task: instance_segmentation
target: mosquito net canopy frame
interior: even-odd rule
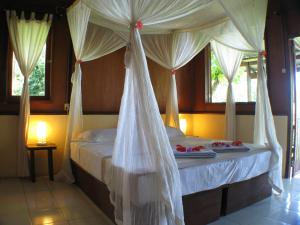
[[[268,94],[265,71],[263,67],[263,37],[267,6],[267,0],[154,0],[150,1],[140,0],[112,1],[100,0],[82,0],[76,2],[68,9],[67,13],[73,46],[76,58],[75,70],[72,76],[72,89],[65,148],[63,168],[58,175],[57,179],[73,182],[70,164],[70,141],[76,137],[83,128],[81,93],[81,62],[92,60],[103,56],[126,46],[124,61],[126,69],[124,89],[120,109],[118,125],[112,158],[112,171],[109,184],[111,201],[115,207],[115,217],[117,224],[134,225],[144,224],[149,225],[157,224],[161,225],[184,224],[179,172],[159,110],[151,83],[147,64],[146,55],[164,67],[170,69],[170,74],[175,74],[175,70],[186,64],[198,53],[202,50],[209,41],[216,41],[220,45],[232,48],[236,51],[253,51],[258,53],[258,82],[254,137],[256,143],[267,144],[272,151],[272,156],[270,168],[270,181],[274,189],[281,193],[282,187],[281,171],[282,149],[278,143]],[[175,76],[171,75],[171,86],[167,106],[169,120],[178,128],[178,108]],[[235,114],[233,109],[227,113]],[[226,51],[221,46],[219,51]],[[147,174],[147,179],[140,179]]]

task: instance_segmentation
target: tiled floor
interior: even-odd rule
[[[76,186],[52,182],[42,178],[34,184],[27,180],[13,179],[0,179],[0,225],[113,225],[103,214]],[[224,217],[209,225],[296,225],[300,224],[300,179],[284,180],[285,192],[280,196],[273,196],[244,209]]]
[[[268,198],[253,205],[231,214],[224,217],[213,223],[208,225],[300,225],[300,180],[298,177],[297,179],[287,180],[289,179],[284,180],[284,185],[285,191],[279,196],[274,195]]]
[[[32,183],[28,180],[16,179],[0,179],[0,225],[113,225],[94,204],[74,185],[70,185],[58,183],[50,182],[46,179],[41,178],[36,183]]]

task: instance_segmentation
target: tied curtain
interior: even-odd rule
[[[190,32],[189,25],[196,26],[195,18],[199,18],[203,25],[212,22],[204,19],[210,15],[201,18],[201,13],[206,13],[206,7],[215,6],[224,11],[224,15],[228,14],[233,22],[224,27],[217,23],[220,30],[207,35],[216,40],[219,33],[221,42],[230,38],[222,28],[227,27],[236,28],[232,30],[237,42],[243,37],[242,44],[235,46],[235,42],[231,41],[228,46],[245,50],[251,49],[260,52],[263,48],[262,44],[258,47],[251,42],[249,37],[240,31],[240,27],[235,26],[241,21],[234,22],[233,18],[229,13],[230,9],[225,8],[227,1],[197,0],[182,0],[178,1],[168,0],[163,1],[159,0],[146,1],[142,0],[131,0],[123,1],[113,0],[109,1],[101,0],[81,0],[74,3],[68,10],[68,19],[75,53],[77,60],[72,80],[74,80],[72,94],[71,103],[66,144],[65,161],[70,159],[70,140],[75,139],[78,133],[82,129],[81,78],[80,62],[85,61],[84,53],[80,48],[87,45],[89,24],[106,27],[99,33],[111,32],[109,38],[116,38],[125,46],[124,39],[128,42],[124,60],[126,69],[124,89],[120,109],[117,133],[113,150],[110,182],[109,180],[108,186],[112,203],[115,207],[115,218],[118,225],[154,225],[184,225],[180,179],[177,165],[158,108],[150,80],[145,53],[150,57],[158,58],[154,61],[159,62],[167,68],[174,69],[174,65],[172,61],[172,55],[181,58],[178,67],[185,63],[192,54],[185,59],[185,54],[191,44],[187,44],[187,49],[162,53],[159,44],[155,53],[149,53],[147,46],[147,35],[159,39],[159,35],[173,33],[165,40],[156,41],[168,43],[173,47],[174,30]],[[248,10],[253,11],[251,4],[257,0],[237,0],[236,7],[244,7]],[[265,23],[265,15],[258,13],[258,18],[254,22],[259,19],[259,24]],[[272,117],[267,107],[263,107],[264,113]],[[65,162],[71,175],[69,162]],[[281,177],[271,177],[273,182]],[[264,27],[260,27],[255,32],[260,32]],[[174,46],[185,46],[183,42]],[[260,12],[267,9],[264,8],[257,11]],[[76,125],[80,129],[72,129]],[[143,179],[146,173],[148,179]],[[261,0],[266,4],[267,0]],[[230,4],[235,5],[234,0]],[[274,143],[274,137],[270,142]]]
[[[65,149],[63,159],[63,165],[61,171],[56,175],[55,179],[59,181],[64,181],[70,183],[74,182],[74,178],[72,174],[70,160],[70,144],[71,140],[76,138],[83,128],[82,107],[81,81],[82,77],[81,63],[99,58],[105,55],[124,47],[126,43],[109,29],[99,27],[89,23],[89,19],[91,10],[79,1],[76,5],[71,6],[68,10],[67,15],[74,51],[76,59],[75,68],[71,79],[72,85],[72,89],[70,103],[70,107],[67,122],[67,131],[65,143]]]
[[[136,28],[155,31],[160,28],[160,24],[181,18],[204,7],[210,1],[188,0],[175,1],[171,0],[165,0],[141,1],[137,0],[121,1],[83,0],[87,5],[92,8],[102,19],[110,19],[112,28],[121,31],[130,26],[130,37],[125,56],[126,78],[119,116],[118,127],[112,158],[112,175],[108,186],[110,190],[111,200],[115,207],[115,217],[117,224],[132,225],[150,225],[154,224],[165,225],[179,225],[184,224],[180,179],[176,162],[158,109],[150,79],[145,54],[141,40],[140,31]],[[138,177],[146,174],[151,177],[152,182],[137,182]],[[143,197],[151,194],[151,201],[145,203]]]
[[[215,41],[211,42],[212,49],[228,82],[227,95],[225,114],[225,138],[229,140],[236,140],[236,129],[235,100],[233,90],[233,79],[239,68],[244,54],[240,51],[230,48]]]
[[[184,224],[179,173],[168,138],[161,118],[151,82],[146,59],[139,32],[135,27],[131,26],[130,37],[130,43],[127,48],[125,55],[126,76],[119,117],[119,121],[112,159],[112,169],[111,180],[109,185],[111,201],[115,207],[115,217],[117,224],[136,225],[142,224],[146,225],[159,224]],[[144,183],[139,180],[146,174],[151,177],[151,182],[145,180]],[[144,196],[151,195],[151,201],[145,203]]]
[[[30,112],[29,78],[35,67],[46,41],[52,20],[52,15],[45,14],[44,18],[41,20],[35,20],[35,13],[31,13],[30,19],[26,20],[23,11],[20,18],[17,16],[15,11],[7,11],[7,22],[10,39],[13,49],[13,51],[24,79],[21,96],[20,97],[20,104],[18,141],[17,160],[17,176],[24,177],[29,175],[27,157],[25,149],[25,146],[27,142],[29,122]]]
[[[173,32],[169,34],[155,35],[143,35],[142,39],[145,52],[148,57],[162,66],[170,70],[171,73],[169,85],[169,90],[167,99],[166,110],[166,117],[165,124],[172,127],[179,128],[179,115],[176,82],[175,71],[185,65],[207,45],[210,39],[207,35],[197,31],[192,31],[190,32]]]
[[[265,144],[265,141],[272,150],[272,153],[270,165],[269,179],[275,192],[281,193],[283,189],[282,176],[282,148],[278,142],[269,98],[267,86],[267,77],[263,60],[263,52],[264,48],[263,44],[267,6],[267,1],[257,0],[248,1],[246,0],[219,0],[224,9],[237,28],[250,45],[258,52],[258,70],[257,91],[256,108],[254,130],[254,142],[257,144]]]

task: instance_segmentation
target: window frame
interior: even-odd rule
[[[53,40],[53,35],[52,28],[50,28],[46,42],[46,52],[45,73],[45,95],[43,96],[30,96],[30,102],[31,100],[35,101],[39,101],[42,100],[42,101],[51,99],[51,82],[52,64],[52,60],[53,50],[52,46]],[[10,40],[8,41],[7,62],[6,84],[6,101],[11,103],[15,103],[20,101],[20,96],[16,96],[12,95],[12,72],[13,54],[13,50],[12,45]]]
[[[224,102],[213,102],[212,99],[212,93],[211,88],[212,90],[211,77],[211,58],[212,50],[210,44],[209,46],[207,52],[205,55],[205,63],[206,67],[205,76],[205,99],[206,103],[211,104],[226,104],[226,97]],[[237,101],[234,103],[239,104],[255,104],[256,101]],[[249,77],[249,68],[248,66],[243,64],[243,62],[242,60],[240,67],[243,66],[247,66],[247,85],[248,87]],[[247,91],[247,96],[248,94],[248,89]],[[249,65],[249,62],[248,63]]]
[[[211,51],[211,47],[209,43],[204,49],[205,65],[204,77],[202,78],[204,82],[203,86],[202,86],[204,89],[202,93],[204,94],[204,98],[202,101],[202,110],[199,111],[199,113],[210,113],[225,114],[226,102],[218,103],[209,102],[210,98],[209,94],[210,90],[210,84],[211,62],[211,57],[210,59]],[[255,108],[256,102],[236,102],[236,114],[239,115],[254,115],[255,113]]]

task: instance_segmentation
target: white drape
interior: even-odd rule
[[[24,12],[21,13],[21,18],[18,18],[15,11],[9,12],[8,10],[7,15],[7,20],[9,35],[15,56],[23,76],[24,76],[24,80],[20,102],[18,142],[17,163],[17,176],[23,177],[28,176],[28,171],[27,154],[25,150],[25,146],[27,142],[28,131],[30,112],[30,97],[28,81],[29,77],[33,70],[41,54],[44,45],[46,41],[51,24],[52,16],[45,15],[43,20],[35,20],[35,13],[31,13],[30,19],[26,20],[24,16]]]
[[[264,69],[263,58],[262,54],[258,54],[258,74],[257,89],[256,110],[255,119],[254,142],[260,144],[265,144],[265,136],[269,146],[270,146],[273,151],[272,153],[269,177],[274,190],[280,193],[283,189],[282,178],[282,148],[279,144],[276,135],[275,127],[269,98],[266,79],[267,79],[266,73]],[[219,0],[223,7],[230,17],[237,28],[250,45],[260,53],[263,51],[263,44],[267,6],[268,0]]]
[[[185,26],[195,22],[195,17],[186,17],[190,15],[198,12],[211,4],[215,0],[182,0],[178,1],[170,0],[153,0],[149,1],[139,0],[129,0],[125,1],[113,0],[108,1],[98,0],[82,0],[88,7],[92,8],[94,12],[93,15],[94,19],[93,21],[102,26],[118,31],[128,31],[128,27],[132,21],[132,17],[142,21],[145,27],[141,32],[152,33],[164,33],[167,26],[169,30],[176,27],[179,28],[178,24]],[[185,20],[181,20],[181,18],[185,18]]]
[[[155,35],[143,35],[142,39],[145,51],[148,57],[162,66],[168,69],[172,72],[169,81],[170,81],[166,107],[166,117],[165,124],[174,127],[179,128],[179,115],[176,84],[175,71],[185,65],[206,46],[210,39],[207,35],[197,31],[192,32],[173,32],[169,34]]]
[[[253,48],[241,34],[231,20],[228,19],[224,21],[211,27],[206,28],[200,31],[202,32],[209,36],[214,40],[226,46],[245,52],[256,52],[257,50]]]
[[[81,80],[82,79],[81,62],[89,61],[103,56],[124,47],[126,43],[118,36],[114,34],[114,32],[108,29],[99,27],[89,23],[90,9],[80,1],[68,9],[67,16],[75,55],[76,59],[75,68],[71,79],[72,83],[72,87],[69,112],[68,116],[66,136],[65,145],[65,149],[63,159],[63,166],[60,172],[55,176],[56,180],[65,181],[70,183],[74,181],[71,169],[70,160],[70,141],[76,137],[81,132],[83,127],[82,108],[82,103]]]
[[[111,194],[111,199],[115,207],[115,215],[117,224],[131,225],[174,224],[184,224],[179,174],[177,166],[164,126],[162,122],[149,75],[146,59],[138,30],[132,27],[131,28],[130,44],[127,48],[125,57],[126,71],[126,78],[120,112],[117,134],[112,159],[113,166],[111,180],[109,186]],[[153,201],[144,203],[142,196],[149,192],[153,197]],[[143,177],[144,175],[146,180],[142,182]],[[146,179],[150,179],[149,183]]]
[[[166,114],[165,123],[167,126],[174,127],[179,129],[180,127],[179,115],[178,102],[177,89],[175,73],[174,71],[169,78],[169,88],[166,105]]]
[[[113,0],[109,1],[101,0],[83,0],[75,3],[68,11],[68,16],[73,44],[77,60],[81,62],[84,58],[82,50],[86,37],[86,29],[90,16],[93,23],[109,28],[123,35],[130,34],[130,38],[123,38],[129,41],[125,55],[126,75],[117,132],[112,159],[112,175],[108,185],[111,195],[111,200],[115,207],[115,216],[117,224],[132,225],[174,225],[184,224],[179,173],[165,129],[161,119],[150,80],[144,51],[141,40],[140,33],[135,27],[138,23],[140,29],[144,24],[143,34],[152,33],[158,34],[167,33],[173,29],[183,29],[190,21],[195,27],[198,12],[205,12],[205,7],[211,5],[218,6],[211,11],[217,13],[216,17],[207,16],[208,20],[201,20],[202,22],[213,23],[208,19],[215,18],[224,19],[224,11],[222,7],[215,5],[213,0],[183,0],[179,1],[169,0],[162,1],[158,0],[149,1],[139,0],[129,0],[125,1]],[[171,69],[176,69],[172,57],[178,57],[178,66],[182,66],[192,57],[195,46],[183,42],[175,45],[179,50],[173,49],[173,39],[171,42],[164,36],[161,43],[171,43],[171,53],[166,54],[160,51],[165,47],[158,46],[158,52],[147,54]],[[80,66],[77,62],[73,76],[73,87],[75,94],[72,90],[71,104],[78,109],[71,108],[67,144],[73,134],[72,124],[76,123],[80,125],[81,117],[81,96],[80,82],[81,78]],[[152,202],[144,201],[143,195],[151,195]],[[67,146],[65,159],[69,159],[70,154]],[[250,47],[261,50],[250,42]],[[144,41],[147,52],[152,51],[147,48],[147,41]],[[76,97],[80,99],[77,103],[72,100]],[[247,0],[247,4],[252,2],[252,0]],[[90,7],[92,12],[86,8]],[[171,63],[166,63],[169,59]]]
[[[235,100],[233,90],[233,79],[239,68],[243,57],[243,52],[230,48],[215,41],[211,42],[212,49],[228,82],[227,95],[226,101],[225,120],[225,138],[231,140],[236,140],[236,129]]]

